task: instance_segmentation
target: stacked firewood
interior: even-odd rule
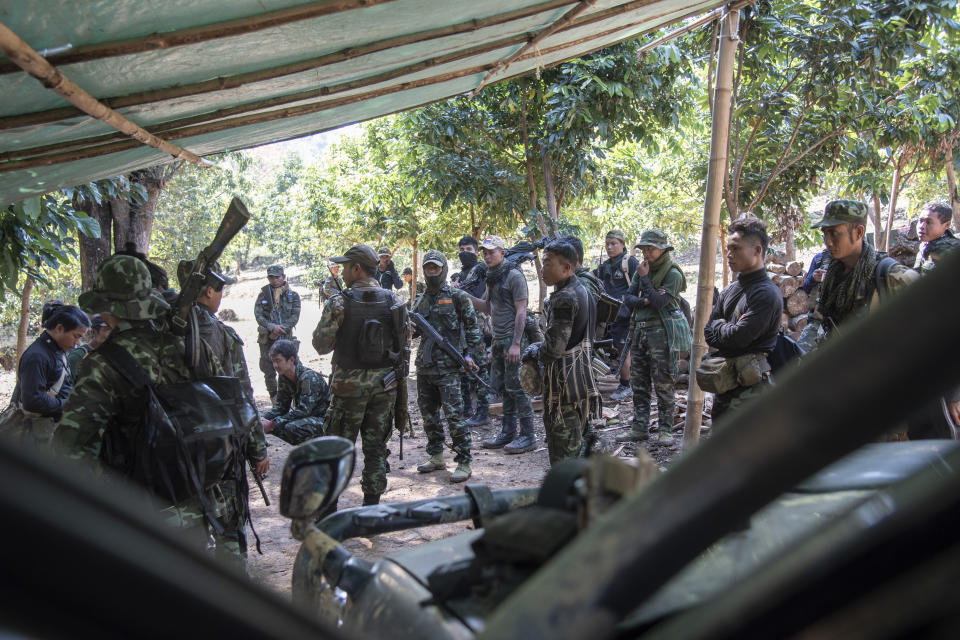
[[[782,327],[785,333],[791,337],[796,339],[807,323],[807,314],[810,308],[811,300],[809,295],[801,288],[805,274],[804,263],[800,261],[788,261],[781,255],[771,252],[767,257],[767,272],[772,281],[780,290],[784,299],[782,321]]]

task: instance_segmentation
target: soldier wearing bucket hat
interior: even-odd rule
[[[619,300],[626,294],[639,263],[637,259],[628,253],[626,245],[626,235],[619,228],[607,232],[605,239],[605,248],[608,258],[593,272],[601,281],[607,294]],[[616,320],[607,327],[608,337],[614,341],[613,345],[618,351],[624,348],[629,328],[629,310],[622,307]],[[622,370],[618,372],[620,383],[612,398],[622,402],[632,395],[630,384],[630,359],[626,357]]]
[[[294,336],[294,329],[299,320],[301,309],[301,300],[299,294],[292,290],[286,281],[284,270],[281,265],[273,265],[267,268],[268,285],[263,287],[255,302],[254,313],[258,326],[258,342],[260,349],[259,367],[264,376],[265,383],[272,402],[275,402],[277,391],[277,376],[269,354],[270,348],[280,337],[298,343]]]
[[[864,203],[851,200],[833,200],[826,205],[821,219],[811,226],[822,230],[826,248],[832,259],[821,284],[821,292],[816,304],[808,315],[808,323],[800,337],[800,346],[807,351],[813,349],[835,329],[849,318],[868,311],[889,294],[918,279],[920,275],[874,248],[864,239],[868,210]]]

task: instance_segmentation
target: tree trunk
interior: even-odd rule
[[[896,205],[901,184],[901,175],[902,169],[907,160],[905,155],[899,159],[895,166],[891,189],[890,199],[888,211],[888,216],[882,244],[876,245],[879,250],[885,251],[889,251],[892,232],[893,222],[896,210]]]
[[[873,194],[872,198],[873,202],[873,210],[872,214],[874,227],[874,235],[875,245],[879,243],[882,233],[882,206],[879,195]]]
[[[547,286],[542,276],[542,263],[539,256],[539,252],[534,253],[534,264],[536,269],[538,281],[538,312],[542,312],[544,308],[546,295]]]
[[[471,236],[477,239],[479,235],[479,231],[476,224],[475,215],[475,207],[472,202],[470,205],[470,222]]]
[[[720,225],[719,232],[719,243],[721,255],[722,283],[722,287],[724,288],[729,285],[730,271],[727,259],[726,229],[725,225]]]
[[[412,269],[413,273],[412,280],[412,287],[409,304],[409,305],[412,310],[417,294],[417,286],[419,269],[418,238],[415,236],[412,241],[412,248],[413,260]]]
[[[18,367],[20,359],[27,346],[27,331],[29,323],[31,294],[34,287],[34,282],[32,278],[27,276],[24,283],[21,300],[21,304],[19,322],[17,332],[15,371],[18,371]]]
[[[542,159],[542,164],[544,176],[545,197],[546,197],[548,213],[554,222],[558,221],[558,215],[556,193],[551,158],[549,153],[544,153]]]
[[[787,209],[782,220],[784,228],[785,256],[788,262],[796,261],[796,239],[794,225],[794,220],[789,209]]]
[[[77,209],[83,211],[90,217],[96,220],[100,227],[100,238],[90,238],[78,232],[79,259],[81,270],[81,291],[88,291],[93,287],[96,271],[100,264],[112,254],[112,217],[109,202],[101,206],[94,201],[79,201],[75,197],[74,205]]]
[[[960,232],[960,193],[958,193],[958,188],[956,172],[953,163],[953,150],[951,146],[946,155],[945,170],[947,179],[948,191],[948,197],[953,213],[953,225],[954,231]]]

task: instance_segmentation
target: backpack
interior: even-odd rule
[[[143,391],[143,412],[131,441],[110,430],[105,433],[101,456],[106,464],[120,471],[133,481],[171,504],[179,504],[197,496],[208,515],[212,513],[204,496],[206,491],[222,481],[245,479],[242,456],[253,409],[245,399],[238,378],[209,377],[178,383],[154,384],[129,352],[108,341],[97,350],[111,366],[132,383],[133,388]]]
[[[771,372],[775,374],[787,364],[805,353],[796,341],[784,334],[783,330],[779,330],[777,337],[776,342],[773,348],[767,356],[768,363],[770,364]]]

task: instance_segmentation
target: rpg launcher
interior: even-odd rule
[[[416,312],[410,312],[409,316],[422,337],[423,355],[423,362],[428,365],[433,362],[433,349],[438,347],[455,361],[462,369],[488,389],[492,391],[491,387],[483,381],[477,373],[469,368],[463,355],[445,338],[420,314]]]
[[[210,279],[216,277],[212,271],[212,267],[222,254],[228,244],[249,220],[250,216],[245,206],[238,197],[234,196],[212,242],[202,250],[194,263],[193,270],[186,282],[182,284],[180,293],[173,307],[170,319],[171,327],[174,332],[187,338],[188,366],[197,371],[201,364],[199,340],[194,308],[197,300],[205,286],[210,285]]]

